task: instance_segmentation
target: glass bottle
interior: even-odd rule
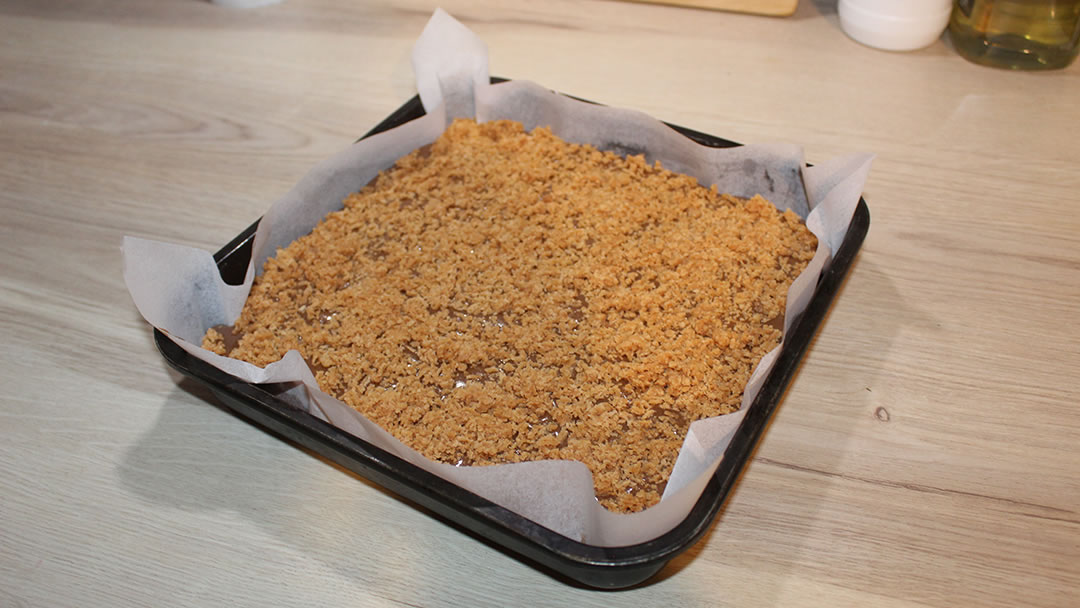
[[[979,64],[1022,70],[1039,70],[1064,68],[1076,59],[1080,45],[1080,0],[956,0],[949,26],[950,37],[957,51],[967,59]]]

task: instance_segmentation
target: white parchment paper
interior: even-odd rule
[[[413,65],[426,116],[359,142],[317,165],[294,187],[271,206],[258,225],[251,262],[243,285],[227,286],[221,279],[210,252],[130,237],[123,239],[124,280],[141,315],[189,353],[241,379],[253,383],[300,382],[306,390],[291,391],[291,400],[309,413],[568,537],[599,546],[622,546],[650,540],[678,525],[696,502],[778,353],[778,348],[764,357],[748,383],[740,412],[693,422],[660,504],[633,515],[608,512],[594,498],[591,472],[579,461],[542,461],[482,467],[457,467],[428,460],[352,409],[319,389],[301,355],[295,351],[264,368],[216,355],[198,346],[207,327],[235,322],[256,275],[269,255],[312,229],[328,212],[342,208],[342,200],[410,151],[435,140],[454,117],[474,117],[480,121],[508,118],[522,122],[527,129],[546,125],[564,139],[622,153],[643,153],[650,162],[658,160],[667,168],[696,177],[703,184],[717,184],[720,191],[748,197],[760,193],[780,207],[796,210],[819,239],[817,254],[789,291],[784,329],[808,303],[821,271],[828,265],[844,235],[867,177],[872,157],[860,154],[805,167],[800,147],[787,144],[753,145],[732,149],[713,149],[696,144],[643,113],[578,102],[523,80],[489,85],[487,48],[473,33],[440,9],[433,16],[414,47]]]

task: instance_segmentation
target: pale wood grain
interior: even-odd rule
[[[241,422],[168,374],[120,279],[119,238],[132,234],[215,249],[245,227],[314,163],[350,143],[414,92],[407,54],[435,3],[407,0],[360,3],[337,0],[294,0],[252,11],[226,10],[198,0],[122,0],[75,3],[10,0],[0,6],[0,378],[0,606],[503,606],[507,605],[1074,606],[1080,586],[1080,347],[1080,172],[1080,65],[1046,75],[1002,72],[967,64],[943,41],[915,53],[883,53],[853,43],[838,30],[833,2],[806,2],[787,20],[620,2],[443,2],[443,6],[480,34],[491,48],[492,71],[745,142],[792,141],[804,145],[810,161],[860,149],[879,154],[866,193],[874,219],[864,250],[745,476],[711,533],[646,587],[611,594],[570,587],[462,533],[376,487]]]
[[[628,0],[638,2],[645,2],[675,6],[719,10],[733,11],[772,16],[788,16],[794,13],[798,4],[798,0]]]

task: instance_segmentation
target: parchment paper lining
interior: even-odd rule
[[[187,352],[242,380],[253,383],[300,382],[304,387],[290,392],[289,400],[309,413],[570,538],[601,546],[623,546],[651,540],[679,524],[696,502],[777,355],[779,348],[765,356],[749,381],[739,413],[697,421],[691,426],[660,504],[635,514],[615,514],[596,503],[590,471],[580,461],[529,462],[483,467],[457,467],[428,460],[343,403],[321,391],[302,357],[295,350],[263,369],[200,349],[202,333],[213,324],[232,324],[239,315],[257,270],[278,249],[310,231],[325,214],[342,207],[342,199],[412,150],[435,140],[454,117],[475,117],[479,122],[505,118],[521,121],[526,127],[547,126],[564,139],[622,153],[644,153],[650,162],[660,160],[665,167],[694,176],[703,184],[717,184],[720,191],[742,196],[761,194],[780,207],[796,210],[819,239],[817,254],[789,291],[784,330],[809,301],[818,278],[842,240],[868,174],[871,156],[860,154],[805,168],[800,147],[786,144],[754,145],[731,149],[713,149],[696,144],[645,114],[579,102],[525,81],[488,85],[487,48],[473,33],[440,9],[436,11],[413,49],[413,64],[426,116],[357,143],[314,167],[294,188],[272,205],[260,222],[246,279],[240,287],[224,284],[208,251],[128,237],[123,242],[125,281],[140,313]]]

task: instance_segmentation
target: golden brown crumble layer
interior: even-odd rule
[[[598,501],[611,510],[637,511],[658,501],[691,421],[735,411],[754,366],[779,340],[787,288],[813,255],[817,241],[792,211],[781,213],[760,196],[745,201],[701,187],[693,178],[590,147],[565,143],[543,127],[527,134],[519,123],[457,121],[435,143],[403,158],[315,228],[267,261],[233,330],[239,342],[226,348],[224,335],[212,328],[203,339],[206,349],[265,366],[295,348],[306,358],[323,390],[348,404],[427,457],[444,462],[475,465],[546,459],[577,459],[593,470]]]

